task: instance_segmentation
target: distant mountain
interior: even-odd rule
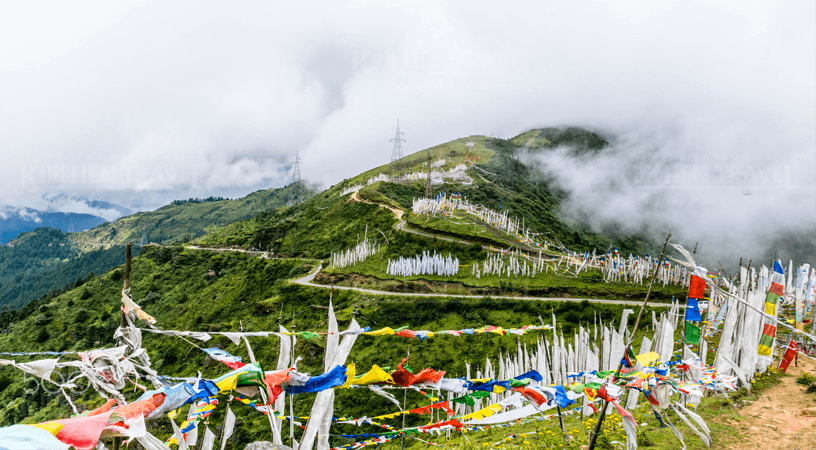
[[[126,216],[131,214],[135,211],[126,207],[120,205],[98,200],[90,200],[86,202],[90,207],[95,209],[114,210],[118,212],[120,216]]]
[[[9,224],[8,245],[0,246],[0,307],[7,306],[19,308],[31,301],[53,291],[76,285],[90,273],[101,274],[122,263],[124,255],[123,243],[130,242],[137,244],[136,253],[144,230],[148,242],[165,244],[184,242],[203,235],[207,231],[251,217],[260,212],[287,205],[293,185],[282,188],[257,191],[243,198],[233,200],[213,197],[202,199],[178,200],[155,211],[132,214],[110,222],[85,214],[46,213],[29,209],[6,211],[4,222]],[[117,205],[72,198],[68,201],[86,202],[92,208],[104,210],[130,211]],[[295,198],[301,200],[313,194],[309,189],[298,185]],[[63,219],[60,227],[52,225],[57,219]],[[93,218],[80,221],[83,216]]]
[[[11,209],[0,209],[0,244],[6,244],[11,240],[23,233],[43,227],[55,228],[67,232],[78,232],[91,229],[105,222],[103,218],[89,214],[39,211],[27,208]]]
[[[70,240],[69,234],[54,228],[41,227],[33,231],[22,233],[8,244],[0,247],[0,307],[8,306],[18,308],[23,306],[30,301],[57,289],[75,285],[77,280],[87,277],[91,273],[103,273],[122,263],[124,256],[124,249],[120,247],[98,248],[82,253]]]
[[[290,191],[295,188],[300,201],[314,194],[300,183],[296,186],[291,185],[281,188],[260,190],[238,199],[228,199],[217,197],[198,199],[177,200],[154,211],[140,212],[122,217],[112,222],[102,224],[92,229],[72,235],[72,240],[80,244],[120,244],[128,242],[139,243],[144,235],[147,243],[167,244],[186,242],[204,235],[210,230],[252,217],[261,212],[285,206],[290,196]]]

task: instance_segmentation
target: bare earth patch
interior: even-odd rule
[[[745,419],[742,423],[743,442],[726,447],[734,450],[741,449],[786,449],[795,450],[816,449],[816,394],[807,394],[805,386],[796,383],[796,379],[805,371],[816,376],[816,361],[799,354],[798,367],[791,364],[787,372],[790,376],[782,378],[781,383],[762,392],[760,399],[738,411]]]

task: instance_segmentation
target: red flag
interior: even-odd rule
[[[706,287],[706,283],[704,279],[695,275],[692,275],[691,278],[689,290],[688,295],[689,298],[700,299],[704,298],[704,291]]]
[[[542,394],[535,390],[530,388],[521,387],[512,389],[513,390],[519,392],[528,400],[533,402],[539,406],[548,402]]]
[[[790,364],[794,359],[796,355],[797,351],[797,344],[791,338],[791,340],[786,350],[778,367],[780,369],[784,372],[786,372]]]
[[[436,371],[430,368],[422,369],[416,376],[407,371],[403,366],[409,358],[405,358],[398,366],[398,370],[391,373],[393,379],[395,384],[405,387],[424,382],[436,383],[443,377],[446,372],[444,371]]]
[[[442,422],[438,422],[434,424],[426,426],[419,427],[419,430],[424,431],[422,432],[429,430],[449,425],[454,427],[458,429],[463,427],[463,424],[456,419],[446,421]]]

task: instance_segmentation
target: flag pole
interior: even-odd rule
[[[660,257],[658,259],[658,266],[654,273],[649,285],[645,299],[640,309],[629,341],[626,345],[624,351],[631,345],[635,338],[638,327],[649,298],[653,285],[660,267],[659,265],[663,258],[671,233],[668,233],[662,249]],[[606,413],[609,401],[605,399],[597,422],[589,437],[588,450],[594,450],[598,435],[599,435]],[[615,374],[619,374],[624,363],[621,361]]]
[[[290,401],[289,410],[290,408],[290,422],[289,420],[290,428],[289,432],[290,436],[290,445],[295,449],[294,426],[294,418],[293,401],[294,395],[290,393],[289,395]],[[292,343],[290,351],[290,367],[294,366],[295,326],[295,316],[296,312],[293,312],[292,325],[292,337],[293,335]]]

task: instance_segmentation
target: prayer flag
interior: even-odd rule
[[[51,432],[28,425],[14,425],[9,427],[0,428],[0,443],[2,443],[2,448],[11,450],[50,449],[57,450],[67,450],[70,446],[58,440]]]
[[[758,347],[758,355],[770,357],[773,350],[773,344],[777,329],[776,325],[777,309],[777,303],[779,298],[784,295],[784,290],[781,283],[784,281],[784,272],[780,263],[777,260],[774,264],[774,273],[772,274],[770,287],[765,299],[765,313],[774,318],[767,318],[763,328],[763,332]]]
[[[642,366],[647,367],[651,364],[659,359],[660,357],[659,353],[655,352],[649,352],[637,356],[637,360]]]
[[[794,359],[796,355],[797,351],[797,346],[796,342],[791,339],[787,348],[778,367],[782,372],[786,372],[790,364]]]
[[[689,296],[687,300],[687,303],[685,311],[685,321],[701,321],[702,319],[701,314],[699,308],[698,300]]]
[[[706,287],[706,283],[704,279],[696,275],[692,275],[691,277],[688,295],[689,298],[700,299],[704,298],[704,291]]]
[[[294,394],[318,392],[324,390],[340,386],[344,384],[346,380],[346,367],[338,365],[328,372],[316,377],[312,377],[301,386],[289,386],[286,388],[287,392]]]
[[[700,329],[692,324],[686,321],[685,326],[684,340],[686,344],[695,344],[699,343],[700,333]]]
[[[203,350],[213,359],[220,362],[224,363],[228,367],[234,370],[242,367],[246,364],[242,362],[242,358],[231,355],[225,351],[217,348],[208,348]]]
[[[625,351],[624,358],[624,362],[626,366],[630,368],[635,366],[636,361],[636,357],[631,347],[627,347]]]

